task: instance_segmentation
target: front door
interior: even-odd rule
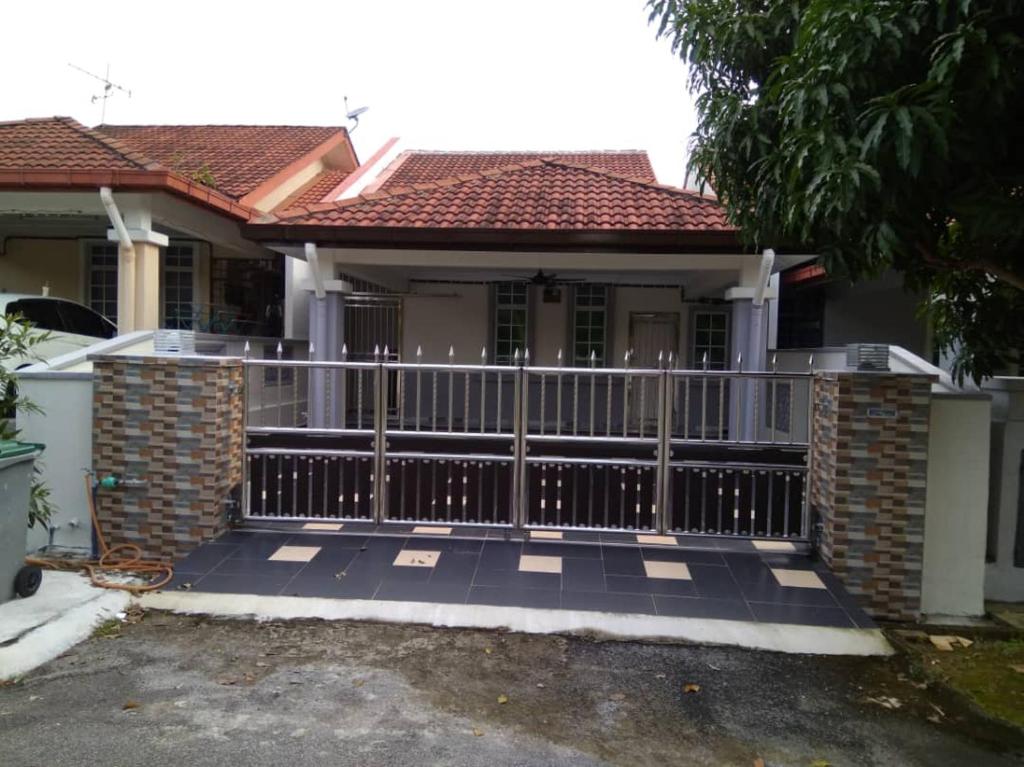
[[[670,312],[652,313],[630,312],[630,367],[657,368],[660,354],[664,365],[670,353],[678,354],[679,322],[679,314]]]

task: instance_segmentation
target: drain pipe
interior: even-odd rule
[[[118,275],[118,332],[121,334],[133,331],[135,327],[134,304],[135,270],[135,253],[133,243],[112,195],[111,187],[101,187],[99,191],[101,200],[119,242]]]

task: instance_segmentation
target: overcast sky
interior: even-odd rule
[[[367,158],[388,136],[400,135],[404,149],[648,149],[660,181],[679,185],[684,175],[686,139],[695,126],[692,100],[685,90],[685,67],[654,34],[642,0],[418,0],[362,0],[247,2],[195,1],[127,2],[29,0],[4,4],[4,42],[0,50],[0,119],[69,114],[89,126],[100,122],[100,106],[89,102],[103,85],[68,67],[69,61],[101,75],[109,63],[111,80],[132,89],[131,99],[119,93],[107,103],[108,123],[213,123],[345,125],[343,96],[348,95],[350,107],[370,106],[353,138],[360,157]]]

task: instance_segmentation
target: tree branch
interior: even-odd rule
[[[991,262],[986,259],[964,260],[957,259],[945,260],[935,254],[920,243],[915,243],[915,249],[926,263],[936,268],[947,269],[959,268],[974,271],[982,271],[1019,290],[1024,291],[1024,276],[1019,275],[1011,270]]]

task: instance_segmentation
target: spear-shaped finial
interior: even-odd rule
[[[659,350],[657,361],[657,367],[659,370],[662,369],[664,358],[664,354],[663,350]]]
[[[591,349],[590,360],[590,367],[595,369],[597,360],[596,355],[596,351]]]
[[[772,372],[777,372],[777,354],[773,354],[771,360],[771,368]]]
[[[629,366],[630,354],[628,349],[624,352],[623,362],[623,366],[628,369]]]
[[[530,363],[530,351],[528,347],[525,349],[524,358],[524,365],[529,367]]]
[[[513,364],[517,366],[520,364],[520,352],[517,346],[514,351],[513,358]]]
[[[375,344],[374,350],[373,355],[374,353],[374,361],[379,363],[380,359],[380,349],[379,344]]]
[[[737,370],[742,373],[743,367],[743,356],[741,351],[737,356]]]
[[[341,354],[341,361],[346,361],[347,359],[348,351],[347,347],[347,343],[343,343]]]
[[[808,371],[813,373],[814,369],[814,356],[815,355],[811,354],[808,359]]]
[[[483,346],[481,350],[480,358],[480,362],[481,366],[486,365],[487,357],[487,353],[486,346]]]
[[[668,356],[668,369],[674,369],[674,362],[675,360],[674,356],[674,352],[670,349]]]
[[[247,339],[244,345],[244,358],[247,359],[250,357],[251,348],[250,343]]]
[[[448,360],[450,365],[454,363],[455,354],[453,345],[450,345],[448,353]]]
[[[276,356],[279,361],[283,358],[283,344],[279,341],[276,348]]]
[[[557,354],[557,365],[562,368],[564,362],[563,357],[563,352],[561,348],[559,348]]]
[[[707,371],[709,362],[708,353],[705,351],[702,358],[702,364],[703,370]]]
[[[315,355],[315,345],[313,341],[310,341],[308,351],[310,361],[313,360]]]
[[[416,360],[417,364],[422,364],[422,346],[418,344],[416,352]]]

